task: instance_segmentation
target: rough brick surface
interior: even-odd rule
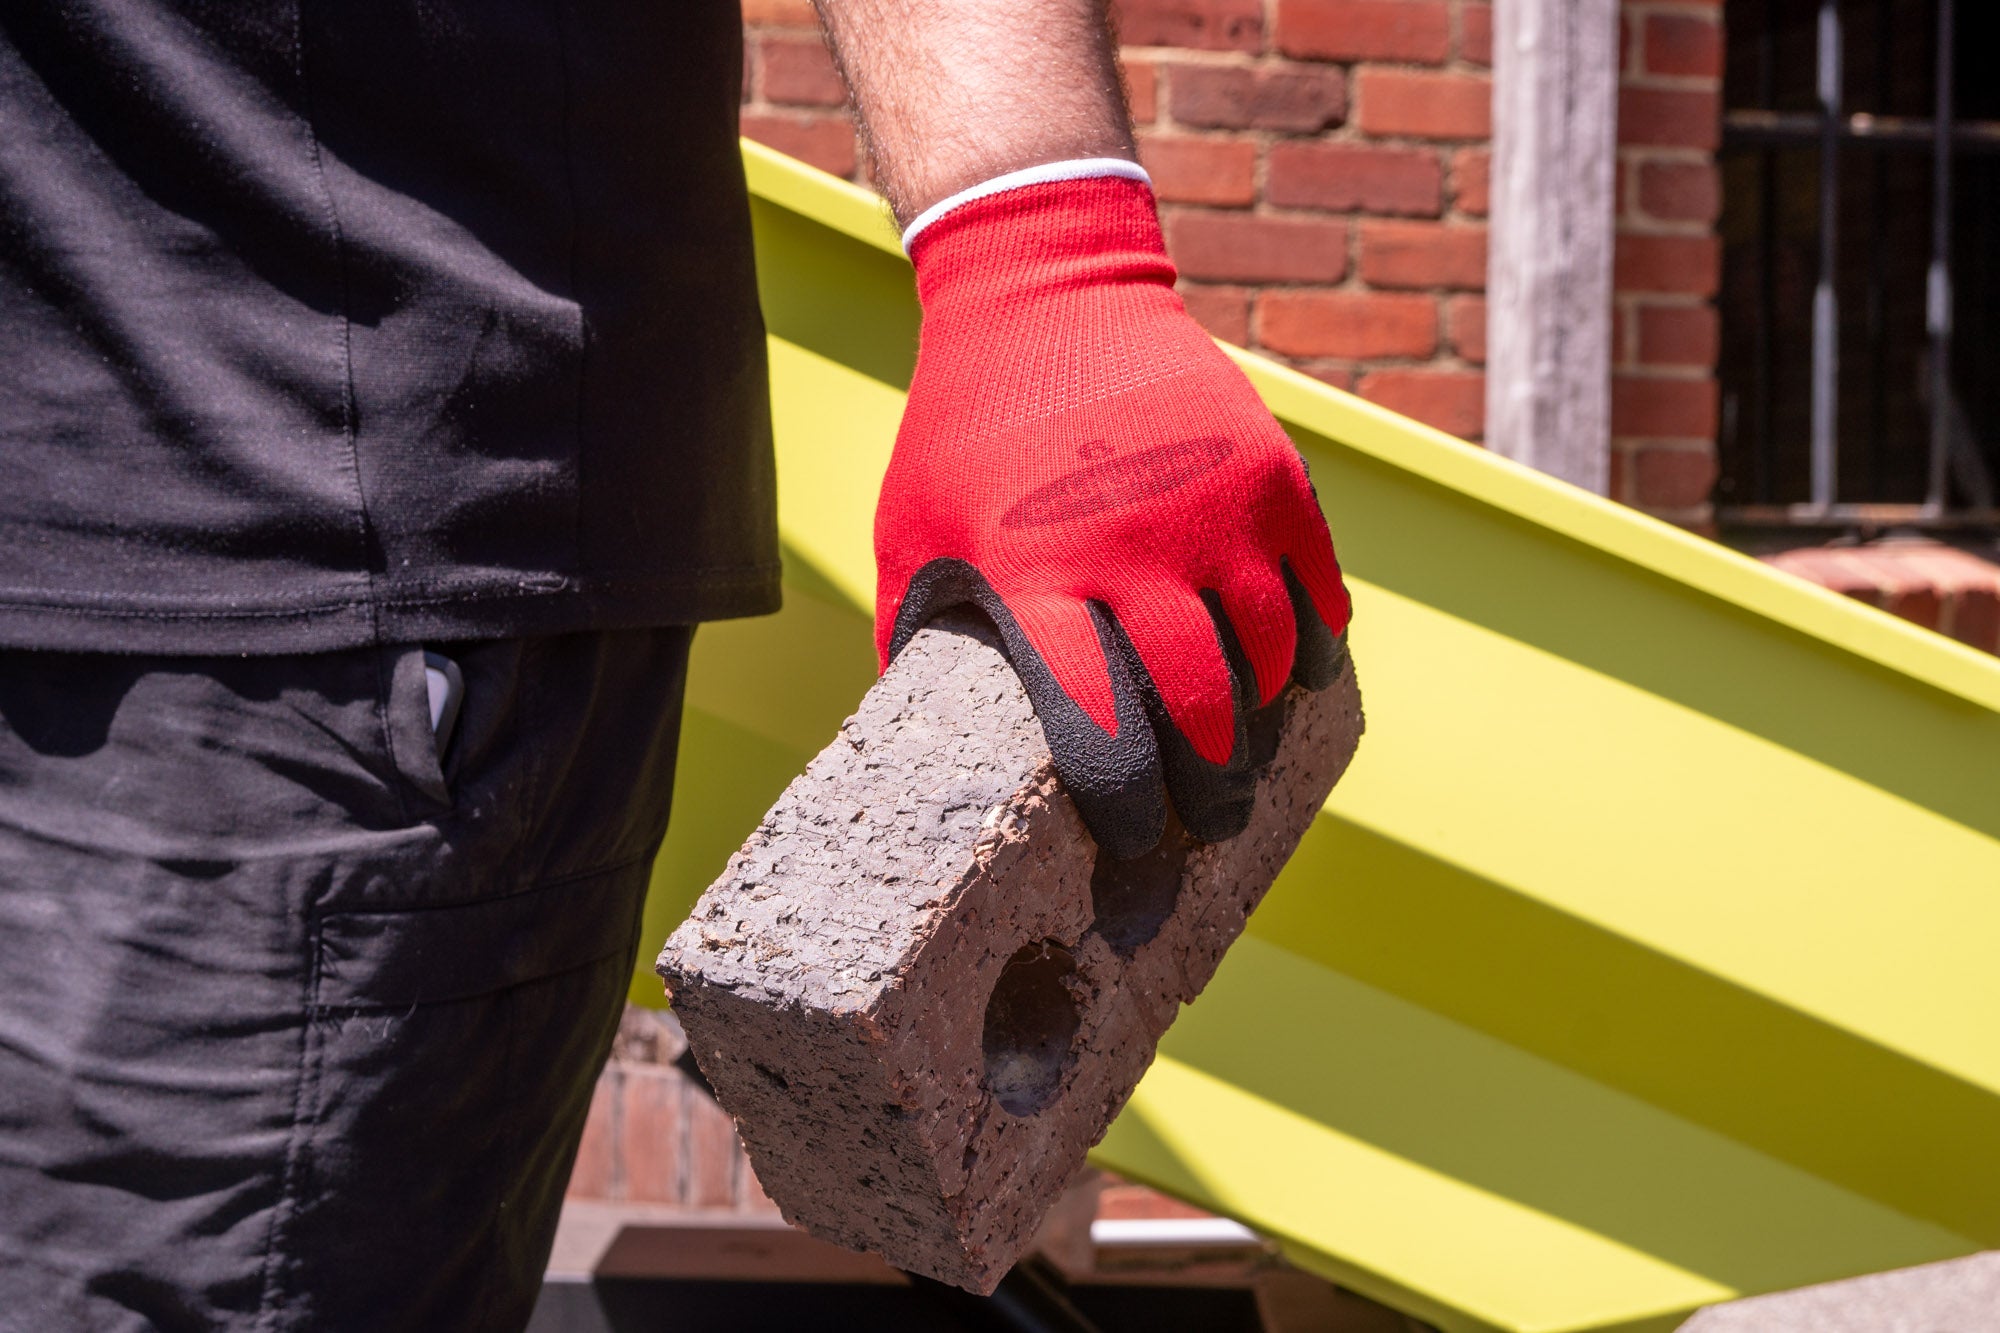
[[[1979,554],[1926,539],[1895,538],[1868,545],[1800,548],[1765,554],[1762,558],[1789,572],[1951,636],[1987,652],[2000,653],[2000,549]]]
[[[1170,110],[1175,120],[1188,127],[1235,129],[1259,128],[1290,133],[1314,133],[1340,124],[1347,113],[1346,79],[1340,68],[1312,65],[1269,67],[1181,64],[1170,67]]]
[[[1454,351],[1469,364],[1480,365],[1486,361],[1486,339],[1488,323],[1486,301],[1483,296],[1455,296],[1447,301],[1447,316],[1449,336]]]
[[[1708,376],[1680,378],[1633,375],[1614,375],[1612,387],[1611,428],[1617,436],[1706,441],[1713,438],[1718,424],[1719,398],[1717,383]]]
[[[1250,343],[1249,324],[1249,296],[1246,288],[1227,285],[1213,285],[1184,282],[1178,288],[1186,309],[1210,335],[1239,346],[1246,346]]]
[[[959,620],[921,632],[866,697],[836,739],[791,786],[669,942],[659,962],[696,1059],[737,1122],[759,1179],[788,1219],[822,1237],[971,1289],[988,1292],[1031,1241],[1037,1226],[1129,1095],[1179,1007],[1200,991],[1347,764],[1362,728],[1352,669],[1317,695],[1292,689],[1262,717],[1261,745],[1273,747],[1248,831],[1224,844],[1199,845],[1172,827],[1160,850],[1131,862],[1102,862],[1056,777],[1029,702],[986,627]]]
[[[1287,55],[1347,60],[1362,59],[1437,64],[1446,60],[1450,50],[1451,10],[1443,0],[1278,0],[1275,41]]]
[[[1442,209],[1442,167],[1435,151],[1319,142],[1279,143],[1270,150],[1266,194],[1272,204],[1287,207],[1307,207],[1342,212],[1352,210],[1399,216],[1436,217]]]
[[[846,93],[831,56],[822,42],[814,37],[772,37],[764,38],[761,44],[763,96],[771,102],[815,106],[840,106],[845,102]]]
[[[744,135],[797,158],[832,174],[845,176],[853,172],[858,162],[854,131],[846,114],[805,115],[745,112],[741,117],[741,130]]]
[[[1638,202],[1640,213],[1659,221],[1712,223],[1721,215],[1721,188],[1719,172],[1711,161],[1682,161],[1644,162],[1638,165]]]
[[[1144,135],[1139,138],[1140,161],[1150,175],[1158,198],[1163,201],[1228,206],[1247,206],[1255,200],[1256,145],[1250,142],[1179,136]]]
[[[1622,234],[1617,239],[1614,254],[1614,284],[1623,293],[1674,293],[1709,296],[1716,292],[1720,278],[1721,248],[1719,238],[1709,234],[1661,236]]]
[[[1719,79],[1723,72],[1723,35],[1721,26],[1710,15],[1661,13],[1647,15],[1643,29],[1643,64],[1646,73],[1652,75]]]
[[[1263,9],[1260,0],[1115,0],[1112,10],[1120,39],[1126,44],[1140,46],[1177,46],[1191,49],[1257,51],[1263,44]]]
[[[1437,302],[1430,295],[1340,290],[1292,289],[1266,293],[1258,300],[1260,338],[1268,347],[1291,356],[1353,359],[1430,356],[1438,340]]]
[[[1484,76],[1409,72],[1392,68],[1369,67],[1362,70],[1358,79],[1359,123],[1366,134],[1440,139],[1485,139],[1491,135],[1491,80]]]
[[[1721,98],[1719,90],[1698,89],[1625,87],[1619,93],[1618,138],[1622,145],[1695,148],[1712,151],[1719,145],[1721,130]]]
[[[1639,362],[1653,366],[1691,366],[1705,371],[1714,367],[1719,351],[1719,317],[1713,307],[1706,305],[1649,305],[1639,309],[1637,346]]]
[[[1362,223],[1360,240],[1362,277],[1372,285],[1385,288],[1414,288],[1483,289],[1487,278],[1487,232],[1485,227],[1419,222],[1370,221]]]
[[[1371,372],[1358,380],[1358,392],[1365,398],[1464,439],[1477,439],[1483,432],[1485,387],[1484,374],[1418,369],[1394,369]]]
[[[1120,62],[1130,110],[1136,124],[1151,124],[1157,117],[1157,68],[1152,62],[1127,58]]]
[[[1459,55],[1468,63],[1483,66],[1492,66],[1492,4],[1468,3],[1461,6],[1460,18]]]
[[[1337,282],[1346,274],[1348,233],[1344,220],[1266,217],[1180,209],[1165,219],[1168,244],[1182,274],[1192,279],[1232,282]]]
[[[784,27],[813,28],[817,21],[810,0],[741,0],[745,23],[754,27]]]
[[[1463,212],[1476,216],[1485,216],[1489,213],[1491,153],[1485,149],[1467,149],[1456,152],[1452,159],[1452,188],[1455,206]]]
[[[1717,476],[1717,463],[1712,448],[1704,444],[1695,447],[1676,446],[1642,447],[1634,451],[1634,483],[1636,501],[1646,507],[1660,509],[1689,509],[1707,502]]]

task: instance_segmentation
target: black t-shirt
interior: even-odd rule
[[[742,57],[738,6],[694,0],[3,0],[0,30],[0,646],[199,653],[316,651],[355,645],[696,621],[773,609],[778,573],[765,359],[736,129]]]

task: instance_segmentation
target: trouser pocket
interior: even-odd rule
[[[498,899],[427,909],[328,912],[317,923],[297,1162],[289,1192],[294,1210],[283,1241],[282,1321],[303,1328],[433,1329],[518,1327],[532,1306],[592,1086],[616,1026],[631,968],[648,867],[642,862]]]

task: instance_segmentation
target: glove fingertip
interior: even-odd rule
[[[1088,609],[1106,665],[1117,717],[1116,733],[1106,733],[1065,695],[1045,709],[1041,699],[1035,700],[1054,763],[1094,840],[1115,859],[1131,859],[1155,849],[1165,832],[1168,818],[1160,752],[1135,680],[1120,648],[1124,637],[1105,607],[1092,602]],[[1031,700],[1037,689],[1029,685]]]
[[[1174,809],[1187,833],[1201,842],[1221,842],[1246,829],[1254,804],[1256,774],[1251,762],[1247,720],[1256,708],[1256,689],[1250,666],[1217,595],[1205,590],[1201,596],[1212,618],[1222,654],[1229,671],[1233,709],[1233,737],[1226,762],[1216,763],[1202,756],[1194,741],[1177,725],[1135,646],[1114,623],[1117,640],[1116,653],[1139,689],[1158,740],[1160,769]]]
[[[1291,677],[1303,688],[1313,691],[1325,689],[1339,677],[1346,659],[1345,634],[1336,635],[1319,613],[1313,599],[1287,559],[1281,563],[1281,570],[1291,602],[1296,626],[1296,643]]]

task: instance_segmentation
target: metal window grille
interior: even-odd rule
[[[1727,57],[1723,146],[1722,426],[1718,518],[1738,526],[1946,527],[1995,524],[2000,450],[2000,257],[2000,79],[1960,79],[1974,6],[1962,0],[1726,0]]]

